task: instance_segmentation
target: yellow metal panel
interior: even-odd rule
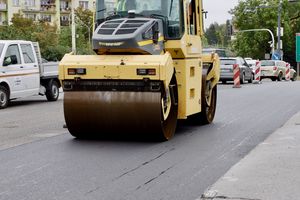
[[[198,56],[198,57],[201,56],[202,52],[201,38],[199,36],[195,35],[190,35],[187,37],[188,41],[187,48],[187,52],[188,54]]]
[[[179,110],[178,119],[185,119],[189,116],[196,113],[201,112],[201,96],[202,70],[201,59],[187,59],[185,60],[174,60],[174,64],[176,71],[176,76],[178,84],[179,94]],[[193,71],[193,73],[190,72]]]
[[[60,63],[59,74],[60,80],[69,79],[73,79],[79,77],[82,79],[86,79],[97,80],[101,79],[134,80],[141,80],[145,78],[148,78],[152,80],[160,80],[164,81],[165,86],[167,87],[172,77],[174,70],[172,58],[168,52],[163,55],[104,55],[100,56],[98,55],[92,56],[66,55],[64,57]],[[68,75],[68,68],[86,68],[86,75]],[[145,76],[137,75],[137,69],[156,69],[156,75],[149,76]]]
[[[166,51],[170,52],[170,53],[174,59],[179,58],[197,58],[201,56],[202,52],[201,38],[198,36],[193,35],[189,35],[185,34],[181,39],[182,40],[169,40],[165,42],[165,47]]]
[[[220,77],[220,62],[218,54],[215,53],[209,54],[204,55],[203,53],[202,58],[203,63],[211,63],[213,65],[212,68],[207,76],[207,80],[212,80],[212,87],[213,87],[218,84]]]

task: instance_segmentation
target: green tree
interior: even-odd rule
[[[78,7],[75,11],[76,30],[77,40],[76,44],[77,50],[77,54],[91,54],[95,53],[92,51],[91,43],[91,39],[93,31],[93,12],[87,9],[85,9],[82,7]]]
[[[234,15],[234,26],[236,30],[259,29],[266,28],[271,30],[276,37],[278,10],[279,0],[245,0],[243,1],[239,1],[239,4],[229,12]],[[264,59],[264,55],[271,52],[271,48],[268,42],[271,41],[271,35],[267,32],[249,32],[245,33],[237,33],[236,40],[232,43],[232,47],[238,55],[262,59]],[[290,4],[287,0],[283,0],[283,4],[281,25],[284,29],[284,36],[282,37],[283,43],[283,50],[285,54],[285,58],[289,61],[292,62],[295,46],[295,33],[297,32],[297,28],[299,28],[299,10],[300,8],[299,3],[294,4]],[[269,8],[262,8],[261,4],[269,6]]]
[[[60,60],[66,52],[65,48],[59,45],[59,36],[57,33],[57,27],[53,26],[46,22],[35,22],[32,20],[24,17],[21,13],[16,13],[13,17],[11,21],[11,25],[0,28],[0,39],[7,40],[27,40],[35,42],[39,42],[40,47],[42,56],[43,57],[49,60]]]
[[[205,36],[208,46],[214,46],[223,47],[227,47],[230,43],[230,37],[227,33],[227,24],[223,24],[213,23],[207,28],[205,32]],[[227,22],[229,25],[229,20]]]

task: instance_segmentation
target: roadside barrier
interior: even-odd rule
[[[286,67],[285,79],[286,81],[290,81],[291,76],[290,78],[290,71],[291,73],[290,69],[291,67],[289,63],[288,64],[287,62]]]
[[[240,81],[240,68],[238,64],[234,64],[233,67],[233,73],[234,73],[233,77],[234,81],[234,85],[233,88],[241,88]]]
[[[254,81],[253,82],[254,84],[258,84],[261,83],[261,63],[258,61],[257,60],[255,67]]]

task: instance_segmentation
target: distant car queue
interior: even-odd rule
[[[227,57],[226,54],[225,49],[218,49],[208,48],[203,50],[203,54],[215,53],[219,54],[220,58],[220,63],[221,63],[220,67],[221,71],[220,77],[220,81],[224,84],[228,81],[233,81],[233,71],[234,67],[238,66],[240,70],[240,83],[243,84],[247,82],[252,83],[254,79],[256,70],[258,64],[260,67],[260,80],[268,78],[274,81],[280,81],[285,80],[286,74],[287,69],[290,68],[290,75],[289,73],[290,80],[295,81],[297,80],[297,74],[293,67],[287,62],[279,60],[261,60],[261,61],[254,59],[250,58],[234,57]]]

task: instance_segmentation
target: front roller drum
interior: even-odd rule
[[[161,140],[168,140],[173,136],[176,127],[178,108],[172,104],[167,118],[164,117],[162,104],[163,98],[160,92],[128,92],[106,91],[70,91],[65,93],[64,98],[64,111],[66,124],[71,135],[78,138],[84,138],[108,136],[110,137],[115,135],[124,137],[132,135],[135,135],[139,137],[153,138]]]

